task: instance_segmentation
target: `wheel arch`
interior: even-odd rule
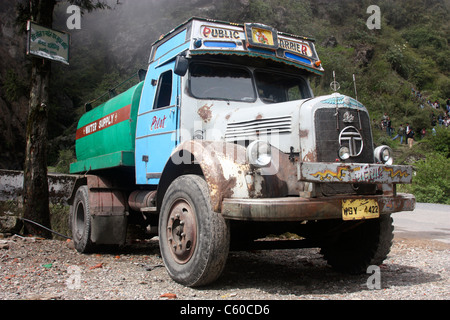
[[[78,178],[77,178],[72,188],[71,194],[67,201],[67,202],[69,205],[73,205],[73,202],[77,191],[81,186],[86,185],[87,185],[87,176],[82,176]]]
[[[157,194],[157,202],[158,208],[161,208],[162,201],[169,186],[176,178],[184,174],[195,174],[202,175],[205,179],[207,183],[210,197],[212,210],[216,212],[221,212],[221,205],[224,198],[231,197],[235,194],[239,194],[240,197],[250,197],[245,179],[245,172],[249,171],[248,165],[245,160],[245,148],[233,143],[190,140],[180,144],[173,152],[163,171],[161,176]]]

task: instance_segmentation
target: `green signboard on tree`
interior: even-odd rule
[[[28,21],[27,29],[28,33],[27,50],[27,54],[44,58],[64,63],[65,64],[69,64],[69,46],[70,38],[69,34],[62,32],[53,30],[39,25],[31,21]]]

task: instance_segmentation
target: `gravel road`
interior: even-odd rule
[[[121,251],[92,254],[81,254],[75,251],[67,241],[24,238],[16,235],[0,240],[0,299],[5,300],[129,300],[133,299],[160,300],[172,299],[181,300],[364,300],[372,299],[383,300],[448,300],[450,296],[449,256],[450,245],[439,241],[403,238],[396,235],[390,256],[380,268],[378,273],[370,273],[356,276],[344,275],[336,272],[328,266],[317,249],[231,252],[224,272],[220,279],[212,285],[199,289],[188,288],[173,282],[166,272],[161,259],[157,239],[126,245]]]

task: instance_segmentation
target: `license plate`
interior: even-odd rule
[[[379,218],[379,207],[377,201],[373,199],[350,199],[348,200],[342,200],[342,216],[343,220],[357,220],[364,219]]]

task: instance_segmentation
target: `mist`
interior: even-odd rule
[[[149,57],[152,44],[163,35],[190,18],[192,14],[207,18],[212,18],[215,4],[220,1],[208,0],[108,0],[109,9],[84,12],[81,18],[81,29],[67,30],[66,21],[71,15],[65,12],[70,4],[66,2],[59,3],[55,13],[55,19],[54,28],[71,34],[71,40],[72,56],[76,56],[80,52],[80,48],[86,49],[101,46],[104,50],[105,59],[113,61],[122,72],[131,66],[145,68]]]

